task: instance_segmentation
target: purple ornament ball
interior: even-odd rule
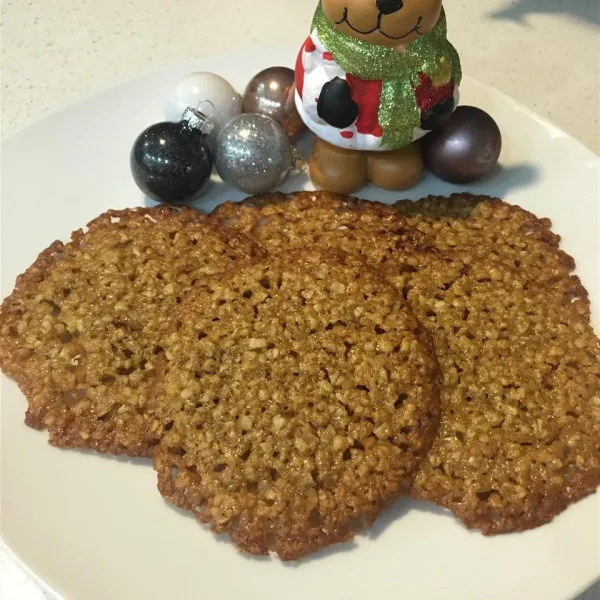
[[[498,126],[492,117],[481,109],[471,106],[459,106],[445,124],[424,137],[421,141],[425,166],[442,180],[453,183],[470,183],[486,176],[497,163],[502,148],[502,137]]]

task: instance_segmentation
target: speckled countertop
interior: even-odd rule
[[[315,0],[258,0],[252,3],[235,0],[2,0],[2,136],[6,135],[37,118],[45,112],[139,74],[179,61],[251,47],[288,44],[295,39],[300,43],[307,32]],[[450,38],[461,54],[465,72],[507,93],[556,123],[596,152],[600,153],[599,87],[600,81],[600,0],[446,0]]]
[[[260,46],[270,46],[300,42],[306,34],[316,0],[256,0],[252,3],[238,0],[2,0],[2,137],[9,135],[53,109],[140,74],[174,63],[199,57]],[[524,103],[600,154],[600,0],[447,0],[445,4],[449,22],[449,37],[460,52],[465,73],[491,85]],[[23,576],[0,555],[0,597],[11,600],[37,597]],[[584,595],[585,600],[600,600],[600,589],[597,585]]]

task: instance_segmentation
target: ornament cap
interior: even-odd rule
[[[189,128],[198,130],[205,135],[209,135],[214,129],[216,125],[215,121],[208,115],[196,108],[192,107],[188,107],[184,112],[182,116],[182,122],[185,122]],[[213,104],[208,101],[204,101],[211,105]]]

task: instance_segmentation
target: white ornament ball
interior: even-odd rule
[[[214,122],[215,128],[208,137],[208,145],[212,148],[220,129],[235,117],[241,114],[242,108],[242,99],[227,80],[216,74],[208,72],[197,72],[186,76],[179,81],[170,95],[167,101],[165,112],[167,121],[179,122],[188,107],[196,108],[211,118]]]

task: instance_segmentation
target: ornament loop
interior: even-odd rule
[[[214,103],[210,100],[206,99],[200,101],[195,107],[195,109],[203,113],[206,117],[210,119],[214,117],[216,110]],[[203,105],[208,105],[210,112],[201,107]]]

